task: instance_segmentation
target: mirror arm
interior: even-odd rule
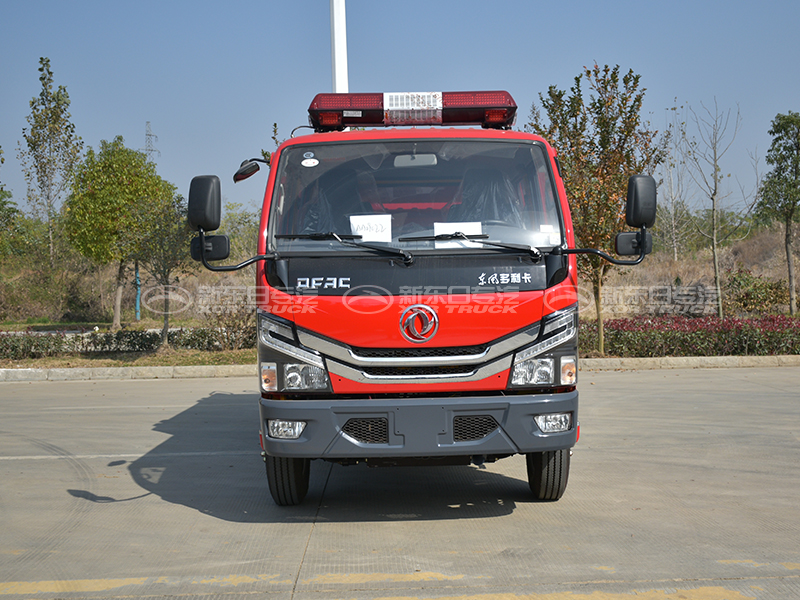
[[[645,235],[646,231],[646,227],[642,226],[640,230],[641,238],[640,247],[640,255],[635,260],[622,260],[616,259],[605,253],[596,249],[569,249],[555,248],[552,252],[557,255],[582,254],[590,254],[599,256],[612,264],[622,266],[631,266],[640,264],[644,259],[646,255]]]
[[[277,253],[255,256],[237,265],[214,266],[208,263],[205,254],[205,234],[203,228],[198,228],[200,243],[201,260],[205,268],[212,271],[222,272],[226,272],[238,270],[262,260],[278,259]]]

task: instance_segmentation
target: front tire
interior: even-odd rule
[[[310,459],[304,458],[293,458],[277,457],[266,455],[266,471],[270,492],[277,505],[288,506],[300,504],[307,494],[310,476]]]
[[[568,480],[570,463],[570,449],[525,454],[526,458],[528,478],[530,488],[536,498],[541,501],[556,501],[561,498],[566,488]]]

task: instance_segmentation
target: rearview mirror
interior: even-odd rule
[[[188,202],[187,220],[191,229],[196,231],[201,228],[205,231],[213,231],[219,228],[221,215],[221,203],[220,180],[216,175],[195,176],[191,181]]]
[[[246,160],[241,163],[240,167],[233,176],[234,183],[237,183],[246,179],[258,172],[260,168],[259,164],[253,160]]]
[[[656,184],[654,178],[648,175],[635,175],[629,178],[626,207],[626,221],[629,226],[637,228],[645,227],[649,229],[653,227],[656,219]]]

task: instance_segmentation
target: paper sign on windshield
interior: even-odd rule
[[[353,215],[350,217],[351,233],[355,235],[362,235],[360,241],[382,242],[391,243],[392,239],[391,226],[391,215],[387,214],[378,214],[376,215]]]

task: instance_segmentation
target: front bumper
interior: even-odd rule
[[[578,391],[574,390],[565,393],[463,397],[296,400],[260,399],[261,432],[265,451],[268,455],[282,457],[343,459],[406,457],[493,456],[564,449],[574,446],[577,440],[578,408]],[[271,439],[266,433],[266,419],[306,421],[307,425],[298,440]],[[534,416],[549,413],[572,413],[572,427],[567,432],[543,434],[535,424]]]

